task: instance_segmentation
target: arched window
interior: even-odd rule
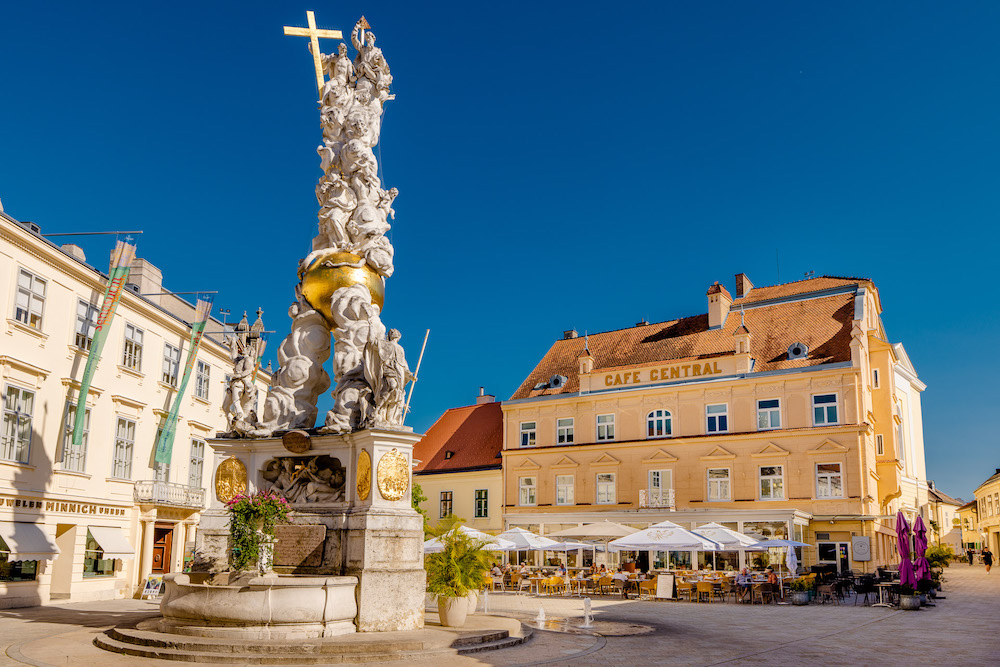
[[[654,438],[670,436],[672,432],[672,421],[670,412],[665,410],[656,410],[649,413],[647,417],[647,438]]]

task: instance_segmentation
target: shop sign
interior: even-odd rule
[[[63,513],[108,516],[126,516],[126,508],[87,503],[55,501],[33,498],[27,498],[15,496],[0,496],[0,507],[41,511]]]

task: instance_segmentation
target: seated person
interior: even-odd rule
[[[490,576],[495,577],[503,577],[503,572],[497,564],[498,563],[493,563],[492,567],[490,571]]]
[[[603,576],[607,575],[608,572],[604,564],[601,564],[599,569],[597,572],[598,575]]]
[[[562,576],[567,574],[567,569],[565,565],[560,562],[560,564],[556,572],[556,574]]]
[[[752,579],[748,570],[745,566],[736,577],[735,584],[739,587],[740,597],[744,597],[749,593],[752,583]]]
[[[522,562],[521,566],[518,573],[525,577],[530,575],[530,571],[526,562]]]
[[[617,580],[624,581],[628,581],[628,575],[619,567],[613,575],[612,574],[612,579]]]
[[[778,578],[774,572],[772,568],[768,567],[766,571],[767,573],[767,582],[773,585],[777,585],[779,582]]]

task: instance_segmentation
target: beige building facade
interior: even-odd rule
[[[981,542],[981,548],[988,546],[994,554],[994,559],[998,558],[996,554],[1000,553],[1000,468],[974,491],[978,520],[976,528]]]
[[[426,499],[421,505],[432,528],[441,519],[456,517],[463,520],[466,526],[495,535],[503,530],[503,479],[501,471],[502,421],[501,405],[493,397],[481,392],[475,404],[447,410],[414,447],[414,483],[419,484]]]
[[[867,279],[824,277],[757,289],[742,273],[736,277],[736,299],[718,282],[707,291],[707,314],[581,337],[571,330],[556,342],[504,407],[504,526],[521,526],[547,533],[603,518],[641,528],[666,519],[691,528],[714,520],[739,531],[775,538],[792,538],[815,546],[800,551],[800,563],[827,564],[842,570],[869,571],[896,558],[893,514],[900,509],[914,517],[928,506],[919,397],[924,388],[900,344],[890,344],[881,320],[882,305],[875,285]],[[651,567],[711,562],[711,554],[653,554]],[[719,554],[728,565],[740,565],[738,554]]]
[[[71,425],[78,406],[78,393],[107,277],[88,263],[79,247],[53,245],[30,223],[21,223],[0,210],[0,389],[3,393],[3,413],[0,428],[0,607],[45,604],[54,600],[80,601],[132,596],[149,574],[181,570],[186,547],[192,544],[213,467],[205,441],[227,425],[221,405],[232,363],[220,340],[223,323],[210,319],[182,405],[169,467],[154,465],[153,447],[176,394],[185,362],[194,308],[178,296],[141,294],[163,292],[160,271],[147,261],[137,258],[116,314],[86,404],[87,413],[81,447],[71,446]],[[263,370],[256,379],[262,397],[270,378]]]

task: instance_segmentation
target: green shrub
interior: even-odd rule
[[[924,554],[931,568],[937,567],[941,568],[948,567],[955,555],[952,549],[949,545],[934,545],[927,548]]]
[[[803,579],[794,579],[790,584],[790,589],[794,592],[804,592],[809,591],[810,587],[807,581]]]
[[[277,523],[289,523],[290,505],[286,499],[270,491],[248,495],[240,494],[225,503],[230,514],[231,566],[235,571],[243,571],[257,567],[261,546],[265,540],[274,541],[274,528]]]

